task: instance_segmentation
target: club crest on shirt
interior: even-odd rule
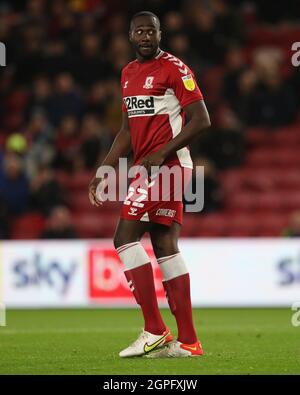
[[[195,82],[191,74],[189,74],[189,75],[181,77],[183,81],[185,88],[190,91],[193,91],[195,88],[196,87]]]
[[[149,76],[147,77],[146,78],[145,83],[143,87],[143,88],[148,89],[152,89],[153,87],[153,82],[154,78],[153,76]]]

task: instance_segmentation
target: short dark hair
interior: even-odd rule
[[[133,24],[134,19],[141,16],[148,16],[154,18],[157,22],[158,27],[160,30],[160,21],[157,15],[149,11],[140,11],[132,16],[130,23],[130,30],[132,30]]]

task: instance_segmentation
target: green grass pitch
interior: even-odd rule
[[[139,311],[135,309],[103,309],[49,310],[8,310],[7,315],[7,327],[0,327],[0,374],[143,374],[197,374],[300,374],[300,327],[293,327],[291,323],[292,310],[287,309],[194,309],[195,323],[206,354],[200,358],[148,360],[144,358],[120,359],[117,353],[135,340],[141,329],[142,323]],[[176,334],[175,320],[168,310],[163,310],[163,315],[167,324],[174,334]]]

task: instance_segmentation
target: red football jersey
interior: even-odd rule
[[[129,121],[131,140],[134,156],[134,164],[138,164],[141,159],[147,155],[156,151],[181,132],[184,122],[184,107],[189,104],[204,99],[195,80],[193,72],[180,60],[167,52],[161,51],[156,57],[143,63],[136,60],[128,64],[122,71],[121,81],[123,102],[122,110],[127,112]],[[193,166],[188,147],[184,147],[168,158],[165,164],[171,165],[179,164],[183,167],[193,168]]]

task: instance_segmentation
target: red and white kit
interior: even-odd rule
[[[135,165],[139,164],[140,160],[146,156],[158,150],[181,132],[184,124],[184,107],[192,103],[204,99],[194,77],[193,72],[180,60],[167,52],[161,51],[156,57],[143,63],[136,60],[130,63],[123,69],[121,80],[123,102],[122,109],[128,116]],[[170,201],[151,201],[148,191],[159,183],[158,179],[145,181],[145,188],[136,188],[132,182],[128,195],[122,207],[121,218],[129,220],[136,220],[147,221],[171,225],[173,221],[182,223],[182,214],[183,208],[182,201],[174,198],[175,189],[173,184],[170,185]],[[168,158],[163,165],[170,167],[177,165],[182,169],[182,178],[184,172],[184,185],[189,181],[193,166],[188,147],[184,147]]]

